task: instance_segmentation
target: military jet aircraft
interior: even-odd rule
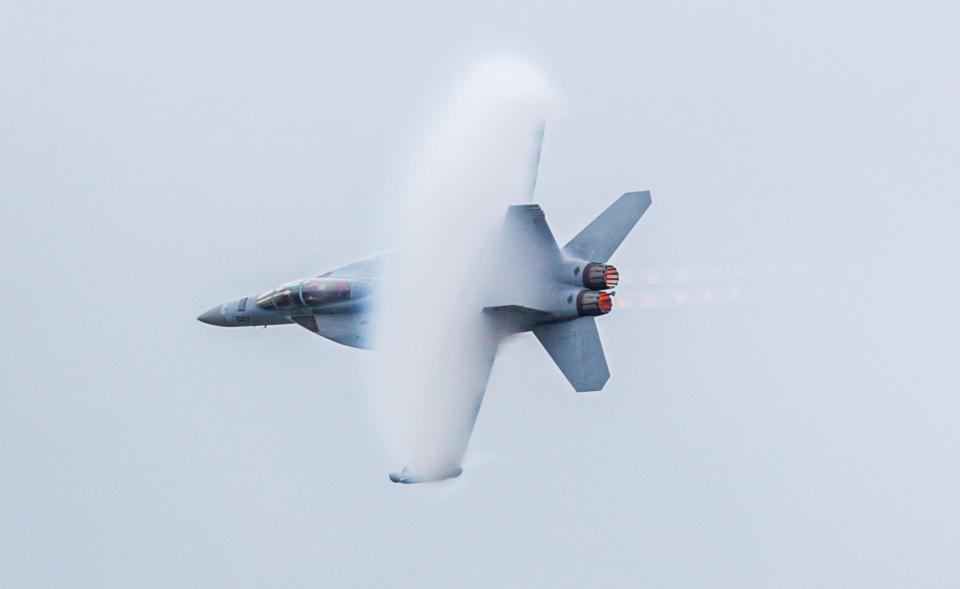
[[[652,202],[650,191],[625,193],[560,249],[538,204],[517,205],[508,207],[498,248],[513,270],[509,290],[491,293],[489,303],[478,310],[489,329],[484,337],[482,357],[477,359],[475,386],[464,401],[477,409],[466,411],[458,448],[452,449],[449,464],[436,472],[412,473],[406,468],[389,476],[394,483],[412,483],[434,481],[459,476],[463,470],[460,465],[501,338],[512,334],[532,331],[576,391],[600,391],[610,376],[595,321],[613,310],[614,290],[620,279],[619,271],[607,262]],[[288,282],[257,295],[248,296],[213,307],[198,317],[200,322],[225,327],[296,324],[337,343],[357,348],[370,348],[374,300],[383,294],[378,288],[385,263],[392,254],[383,254],[344,266],[321,275]]]

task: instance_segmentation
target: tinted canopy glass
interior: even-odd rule
[[[352,300],[362,298],[368,294],[369,288],[365,281],[336,278],[324,278],[320,277],[286,283],[264,293],[257,298],[257,305],[264,309],[283,309],[299,307],[313,307]]]

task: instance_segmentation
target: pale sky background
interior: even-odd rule
[[[958,190],[960,10],[955,3],[624,3],[484,2],[471,9],[439,3],[13,2],[0,5],[0,275],[5,333],[0,353],[0,588],[91,587],[955,587],[960,585],[958,382]],[[601,395],[576,396],[531,336],[505,345],[494,369],[462,478],[444,486],[392,486],[382,444],[369,418],[360,383],[377,356],[335,345],[296,327],[220,330],[194,320],[209,306],[389,248],[383,223],[408,157],[447,88],[474,62],[503,52],[537,62],[568,100],[569,116],[548,129],[537,196],[562,242],[625,190],[651,189],[654,204],[614,260],[636,294],[648,269],[694,267],[795,268],[779,296],[740,303],[621,309],[599,322],[613,376]]]

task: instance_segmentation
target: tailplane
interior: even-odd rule
[[[594,317],[581,317],[571,321],[541,325],[534,328],[533,332],[573,387],[578,392],[588,392],[601,390],[610,376]]]

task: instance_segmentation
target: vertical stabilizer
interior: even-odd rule
[[[589,224],[563,248],[563,253],[568,256],[595,262],[606,262],[613,254],[651,204],[651,196],[649,191],[625,193]]]

